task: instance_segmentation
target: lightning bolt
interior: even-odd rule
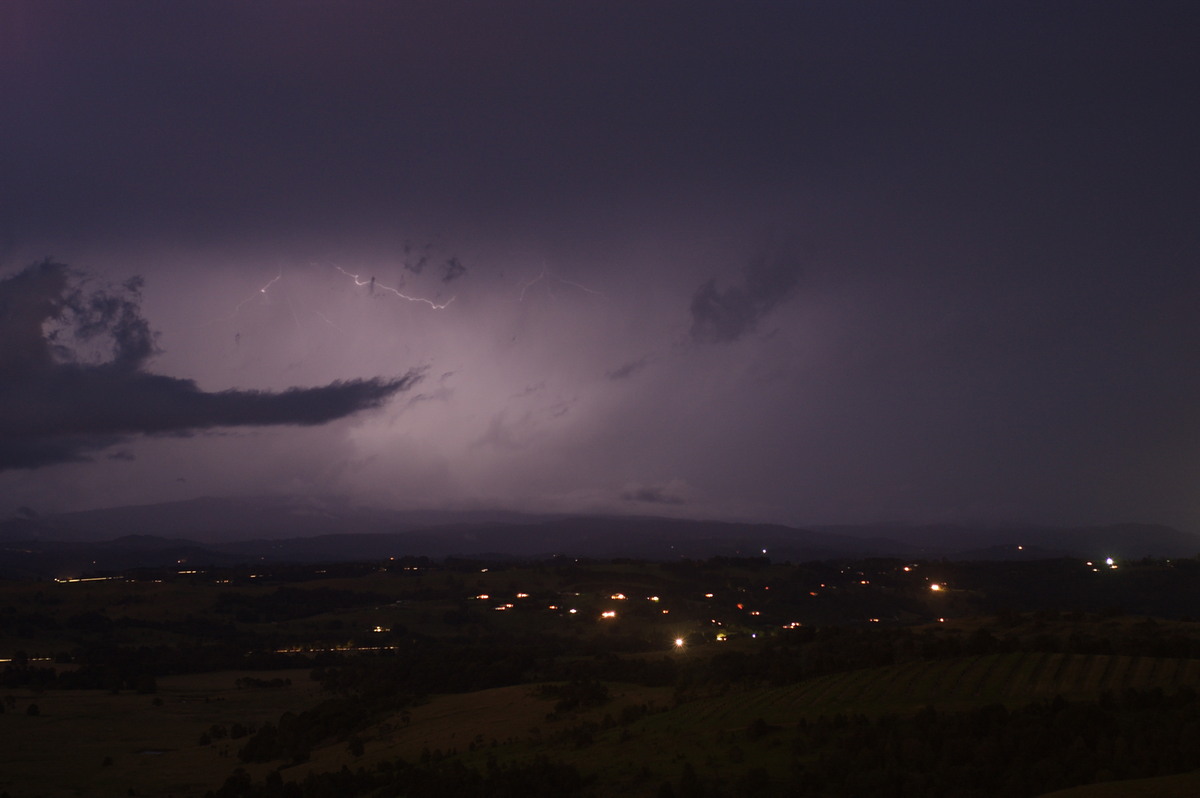
[[[564,284],[593,295],[599,296],[603,296],[603,293],[595,290],[576,282],[559,277],[550,273],[547,267],[543,266],[541,273],[532,279],[522,284],[518,301],[524,302],[526,293],[531,286],[549,277],[558,283]]]
[[[283,279],[283,269],[281,265],[280,273],[269,279],[263,287],[258,289],[258,293],[266,297],[266,290],[278,282]],[[252,297],[238,302],[238,307],[233,308],[234,317],[241,310],[241,306],[257,298]]]
[[[258,294],[266,296],[269,288],[282,278],[282,270],[280,267],[278,274],[259,289]],[[236,316],[242,307],[257,298],[254,295],[244,300],[236,306],[231,316]]]
[[[339,332],[344,333],[345,331],[340,327],[332,321],[324,314],[319,311],[314,311],[319,318]]]
[[[389,292],[406,301],[428,304],[432,309],[437,310],[445,309],[454,301],[455,297],[451,297],[448,301],[440,304],[428,298],[412,296],[405,294],[397,289],[378,282],[373,278],[366,280],[361,279],[359,275],[350,273],[341,267],[334,265],[334,269],[353,279],[357,287],[370,287]]]
[[[269,289],[282,278],[282,270],[281,266],[276,276],[270,280],[249,297],[236,304],[231,313],[226,316],[219,317],[201,325],[203,327],[207,327],[218,322],[229,321],[234,321],[243,307],[261,296],[266,296]],[[235,335],[235,343],[240,343],[240,332]]]
[[[259,290],[260,293],[265,295],[270,287],[280,280],[282,276],[282,269],[280,268],[278,273],[276,277],[272,279]]]

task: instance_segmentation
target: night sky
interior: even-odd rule
[[[875,522],[1096,523],[1141,520],[1200,530],[1200,20],[1195,3],[1031,2],[72,2],[6,0],[0,13],[0,516],[25,507],[40,513],[211,496],[288,495],[376,506],[654,514],[806,524]]]

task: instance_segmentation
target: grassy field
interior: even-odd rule
[[[327,739],[298,764],[279,748],[272,762],[244,765],[237,754],[249,738],[200,740],[214,726],[278,724],[284,712],[300,713],[326,699],[304,669],[159,676],[154,694],[100,690],[0,689],[0,791],[16,796],[146,795],[200,798],[241,766],[257,781],[277,770],[285,781],[394,761],[422,762],[450,756],[483,772],[490,762],[527,762],[539,757],[575,766],[591,778],[588,795],[649,798],[687,769],[729,794],[752,794],[753,775],[789,784],[805,764],[798,721],[839,716],[914,715],[929,705],[946,714],[1000,703],[1014,710],[1040,699],[1092,700],[1107,691],[1200,688],[1200,659],[1188,640],[1200,638],[1198,624],[1133,616],[1046,612],[955,618],[906,631],[859,620],[801,646],[761,626],[789,588],[797,608],[822,602],[875,612],[865,597],[880,579],[910,580],[912,575],[882,563],[878,574],[849,569],[821,571],[820,594],[787,586],[787,569],[730,569],[688,574],[645,564],[607,563],[585,567],[464,567],[453,571],[333,575],[308,582],[257,583],[244,574],[230,582],[187,576],[183,582],[0,583],[0,657],[161,645],[178,652],[233,651],[213,667],[242,667],[244,651],[268,655],[259,668],[294,661],[271,653],[294,646],[398,646],[396,663],[419,674],[422,652],[451,652],[431,672],[494,674],[497,678],[427,679],[423,688],[396,681],[396,691],[454,690],[545,674],[660,678],[655,666],[620,670],[621,660],[674,660],[658,688],[606,681],[609,699],[598,706],[555,712],[556,699],[532,683],[428,698],[357,729],[351,739]],[[1200,775],[1101,785],[1060,793],[1057,798],[1200,794]],[[527,663],[512,654],[544,633],[555,653]],[[769,687],[762,679],[854,667],[860,668]],[[292,679],[289,687],[238,688],[242,677]],[[892,661],[895,656],[913,657],[885,667],[862,668],[860,664]],[[197,665],[170,661],[159,674]],[[366,663],[351,655],[344,660],[349,670]],[[616,611],[617,620],[603,620],[600,611]],[[1013,652],[956,656],[963,651]],[[693,641],[676,650],[676,636]]]
[[[1130,688],[1200,686],[1200,661],[1127,656],[1014,653],[905,664],[832,675],[777,688],[733,689],[717,694],[701,690],[675,698],[671,689],[609,683],[610,700],[602,706],[560,716],[553,713],[553,701],[537,694],[534,685],[517,685],[465,694],[437,696],[362,732],[364,753],[354,757],[343,740],[315,750],[310,761],[282,768],[284,780],[301,780],[307,773],[370,765],[397,756],[413,762],[436,751],[459,755],[468,764],[482,765],[488,756],[509,760],[545,755],[596,776],[595,795],[651,796],[663,781],[677,778],[683,761],[694,763],[699,775],[726,779],[753,768],[777,771],[772,743],[745,745],[746,729],[757,721],[785,729],[800,718],[847,713],[909,712],[931,704],[945,711],[1002,702],[1013,706],[1059,694],[1079,698]],[[226,672],[161,678],[157,695],[87,691],[8,692],[13,704],[0,718],[0,788],[16,796],[62,796],[136,794],[195,798],[216,787],[240,764],[236,753],[243,741],[223,740],[200,746],[198,735],[214,724],[275,722],[284,711],[301,711],[322,699],[305,670],[265,673]],[[1107,798],[1120,795],[1192,795],[1196,779],[1176,778],[1096,786],[1061,794],[1057,798]],[[291,678],[291,687],[238,689],[237,679],[248,674],[260,679]],[[281,766],[278,762],[246,767],[256,779]],[[626,707],[650,707],[646,715],[634,718]],[[37,704],[39,715],[27,715],[29,705]]]
[[[1192,798],[1200,793],[1200,771],[1190,773],[1146,779],[1118,781],[1078,787],[1046,794],[1039,798]]]
[[[88,690],[32,692],[7,690],[16,705],[0,716],[0,788],[16,796],[73,796],[126,794],[131,786],[140,795],[195,797],[218,785],[235,766],[238,741],[227,740],[205,746],[198,745],[199,735],[213,724],[254,723],[277,720],[284,711],[305,707],[317,701],[316,689],[305,672],[246,673],[228,672],[161,678],[157,695],[119,694]],[[264,689],[237,689],[235,680],[248,674],[259,678],[291,678],[291,687]],[[39,707],[37,716],[27,715],[30,704]]]
[[[673,711],[680,722],[743,728],[758,717],[771,724],[787,724],[802,716],[812,717],[847,712],[868,714],[917,710],[929,704],[945,710],[963,709],[991,703],[1015,705],[1060,694],[1069,698],[1089,698],[1107,690],[1119,691],[1125,688],[1177,687],[1181,685],[1200,687],[1200,660],[1100,655],[1075,655],[1056,653],[1011,653],[907,664],[835,674],[783,687],[734,692],[686,704]]]

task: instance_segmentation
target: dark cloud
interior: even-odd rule
[[[408,242],[403,243],[404,262],[403,264],[405,269],[417,275],[421,274],[428,262],[428,252],[431,246],[430,244],[425,244],[421,249],[421,253],[414,262],[410,257],[413,253],[413,246]]]
[[[471,449],[482,448],[492,448],[504,451],[515,451],[523,449],[527,444],[523,434],[530,426],[532,414],[528,412],[524,413],[520,419],[515,422],[509,422],[506,413],[502,411],[491,418],[486,432],[471,444]]]
[[[141,278],[131,278],[117,288],[93,287],[86,275],[65,265],[46,260],[0,282],[0,331],[4,333],[5,346],[0,353],[0,378],[41,373],[53,367],[102,362],[113,372],[136,372],[156,351],[155,336],[140,313]]]
[[[700,343],[718,343],[731,342],[754,330],[760,320],[774,308],[792,295],[799,280],[799,264],[795,258],[783,256],[760,256],[751,262],[742,273],[740,282],[725,288],[719,288],[715,279],[710,279],[699,287],[693,295],[690,308],[692,319],[690,334],[693,341]]]
[[[443,386],[430,391],[426,391],[414,394],[408,400],[408,406],[413,406],[423,402],[448,402],[453,398],[454,394],[453,389]]]
[[[452,257],[443,265],[443,274],[441,278],[443,282],[451,282],[463,276],[467,270],[466,268],[457,257]]]
[[[513,394],[512,398],[520,398],[532,395],[544,390],[546,387],[546,380],[542,380],[536,383],[528,385],[520,393]]]
[[[140,280],[130,280],[118,289],[91,286],[85,275],[65,265],[46,260],[0,282],[0,337],[5,343],[0,357],[0,470],[37,467],[76,460],[140,434],[176,434],[219,427],[275,425],[317,425],[383,404],[389,397],[412,386],[422,376],[414,370],[399,378],[341,381],[317,388],[293,388],[280,392],[233,390],[211,393],[200,390],[193,381],[148,373],[143,367],[155,351],[154,336],[139,309]]]
[[[676,495],[669,486],[649,485],[629,489],[621,493],[621,498],[626,501],[632,502],[675,505],[680,505],[685,503],[684,499]]]
[[[649,359],[646,355],[642,357],[626,363],[619,367],[606,373],[606,375],[609,379],[616,380],[625,379],[631,377],[645,368],[649,364]]]

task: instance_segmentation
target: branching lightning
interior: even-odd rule
[[[593,295],[599,296],[603,296],[603,293],[573,281],[551,274],[547,267],[543,266],[541,273],[532,279],[522,284],[518,301],[524,301],[526,293],[531,286],[547,278],[551,279],[558,283],[564,284]]]
[[[280,268],[276,276],[261,287],[253,294],[235,305],[231,313],[226,316],[219,317],[202,325],[206,327],[221,321],[234,321],[243,307],[262,296],[266,296],[270,288],[282,278],[282,268]],[[240,343],[240,333],[235,333],[235,343]]]
[[[282,269],[280,268],[278,273],[276,277],[272,279],[259,290],[260,293],[265,295],[270,287],[281,279],[282,275]]]
[[[265,296],[271,287],[282,278],[282,270],[280,267],[278,274],[259,289],[258,293]],[[231,317],[236,316],[242,307],[257,298],[253,295],[238,304],[231,315]]]
[[[377,282],[373,276],[367,280],[360,279],[359,275],[350,273],[341,267],[336,265],[332,268],[353,279],[357,287],[368,287],[372,294],[376,288],[389,292],[402,299],[412,302],[425,303],[435,310],[444,309],[454,301],[455,297],[452,297],[444,303],[440,304],[428,298],[411,296],[403,293],[396,288]]]
[[[367,287],[372,296],[377,289],[388,292],[407,301],[427,304],[434,310],[444,309],[454,301],[455,296],[442,303],[423,297],[407,295],[396,288],[377,282],[374,277],[364,280],[359,275],[351,273],[337,265],[329,264],[334,269],[353,280],[357,287]],[[244,307],[259,298],[268,296],[270,289],[283,278],[282,267],[279,272],[259,288],[250,296],[237,303],[229,314],[209,322],[211,324],[220,321],[234,321]],[[285,292],[283,298],[294,321],[298,328],[302,327],[291,297]],[[341,332],[341,328],[326,316],[317,312],[320,319],[328,325]],[[234,345],[240,345],[242,336],[240,332],[234,332]]]
[[[339,332],[344,333],[345,331],[340,327],[332,321],[324,314],[319,311],[314,311],[318,317],[331,327],[332,327]]]

